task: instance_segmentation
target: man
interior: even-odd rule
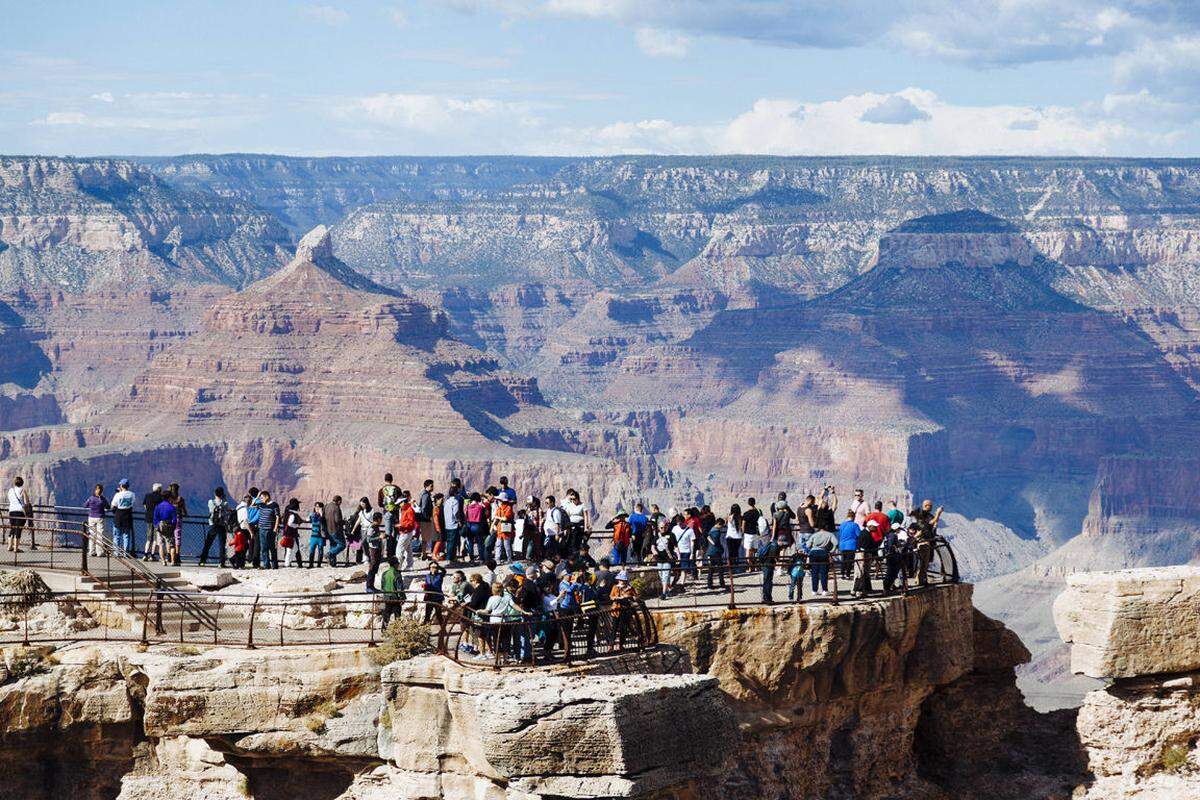
[[[257,504],[258,512],[258,519],[257,526],[261,564],[262,569],[278,569],[278,554],[276,544],[276,537],[280,520],[280,508],[272,499],[270,492],[264,490],[260,492]]]
[[[787,554],[788,550],[795,542],[792,527],[792,523],[796,515],[787,502],[786,492],[778,492],[777,500],[771,505],[772,536],[777,550],[775,557],[782,560]],[[780,565],[781,573],[785,570],[782,562]]]
[[[646,515],[643,503],[639,501],[635,505],[634,513],[628,517],[628,523],[630,527],[630,543],[627,562],[637,564],[642,563],[644,550],[646,546],[646,533],[651,519]],[[626,562],[616,562],[621,564]]]
[[[565,552],[559,545],[562,539],[565,514],[563,510],[559,505],[554,495],[548,495],[546,499],[547,507],[544,522],[544,553],[547,557],[552,558]]]
[[[896,578],[903,573],[903,567],[907,546],[907,536],[904,536],[902,526],[897,524],[890,529],[885,536],[882,545],[882,550],[885,561],[885,571],[883,585],[883,595],[889,595],[894,591]]]
[[[419,524],[420,540],[420,549],[419,554],[421,558],[430,558],[433,551],[434,545],[437,540],[437,527],[433,519],[434,509],[433,497],[434,493],[434,480],[426,479],[423,483],[423,488],[416,503],[414,511]]]
[[[118,551],[121,555],[134,556],[133,526],[133,508],[135,500],[134,493],[129,490],[130,480],[125,478],[118,483],[118,490],[114,495],[111,502],[113,515],[114,541]]]
[[[419,524],[416,517],[416,512],[407,494],[401,496],[399,503],[397,530],[398,534],[396,552],[392,555],[398,555],[405,559],[405,569],[411,570],[413,566],[413,541],[419,530]]]
[[[869,505],[864,498],[864,490],[860,488],[855,490],[853,499],[849,506],[849,510],[855,513],[855,522],[862,528],[866,528],[866,520],[871,510]]]
[[[855,554],[858,548],[858,541],[862,530],[855,520],[855,511],[847,510],[845,519],[840,524],[838,530],[838,541],[841,563],[841,578],[848,580],[852,578],[855,560]]]
[[[464,517],[464,510],[458,482],[454,480],[451,484],[442,506],[443,528],[445,535],[445,545],[444,556],[449,564],[457,558],[460,531],[463,525]]]
[[[497,507],[493,514],[492,527],[492,535],[499,553],[499,559],[501,563],[507,563],[512,561],[514,557],[512,544],[515,528],[515,516],[513,503],[502,489],[499,494]],[[493,555],[496,551],[494,550],[487,555]]]
[[[218,546],[219,561],[222,568],[226,566],[226,544],[228,509],[228,504],[223,487],[214,487],[213,496],[208,502],[208,526],[199,562],[201,566],[206,564],[210,548],[215,540]]]
[[[105,528],[104,523],[105,513],[110,506],[108,499],[104,497],[104,488],[102,484],[97,484],[94,488],[92,495],[85,501],[84,505],[87,510],[88,552],[90,556],[102,556],[104,551]]]
[[[720,589],[726,589],[725,573],[726,557],[725,524],[706,526],[705,535],[705,555],[707,570],[707,586],[710,590],[714,589],[714,574],[719,580]],[[729,580],[733,580],[732,573]]]
[[[899,509],[898,506],[897,501],[893,499],[889,504],[889,508],[885,512],[891,524],[903,523],[905,517],[904,512]]]
[[[878,545],[872,533],[870,528],[860,529],[858,540],[859,573],[854,584],[854,595],[860,597],[869,595],[872,589],[872,574],[874,567]]]
[[[261,568],[261,538],[258,527],[261,509],[260,491],[257,487],[251,486],[247,493],[250,498],[246,510],[245,523],[249,541],[247,556],[250,567],[256,569]]]
[[[168,552],[174,541],[174,533],[178,518],[177,508],[171,497],[160,494],[162,498],[153,510],[152,521],[156,531],[156,540],[154,547],[159,553],[163,564],[168,563]]]
[[[387,559],[387,566],[380,578],[380,591],[383,595],[384,605],[382,615],[382,626],[385,631],[392,617],[397,617],[402,613],[405,596],[403,577],[397,558],[393,556]]]
[[[762,604],[769,605],[774,603],[772,594],[775,566],[775,561],[779,557],[781,550],[775,538],[766,538],[757,551],[756,555],[761,567],[762,585]]]
[[[382,538],[386,540],[388,556],[395,555],[396,542],[394,528],[399,505],[399,500],[401,493],[399,487],[394,484],[392,474],[389,472],[384,474],[384,482],[377,492],[377,505],[382,511]]]
[[[937,533],[937,529],[943,509],[939,507],[934,512],[932,499],[926,499],[919,508],[913,510],[911,515],[914,521],[910,529],[913,533],[914,544],[918,561],[917,577],[919,586],[926,586],[928,582],[928,568],[932,559]]]
[[[509,485],[509,480],[507,476],[501,476],[499,480],[499,490],[498,495],[501,500],[507,498],[509,503],[515,506],[517,499],[517,493]]]
[[[422,583],[424,594],[425,607],[423,621],[428,624],[432,616],[436,614],[440,623],[442,616],[442,605],[444,600],[443,583],[445,571],[436,561],[430,561],[429,570]]]
[[[337,567],[336,557],[347,548],[344,533],[344,518],[341,506],[342,500],[341,495],[335,495],[330,502],[325,505],[324,513],[326,533],[330,538],[330,545],[328,553],[330,567]]]
[[[150,561],[158,541],[156,525],[154,519],[155,510],[163,499],[161,483],[154,483],[150,492],[143,498],[144,518],[146,525],[146,537],[143,561]]]
[[[578,549],[579,545],[586,542],[589,526],[589,510],[575,489],[569,487],[562,505],[567,517],[567,533],[564,539],[569,553]]]
[[[878,537],[876,541],[881,542],[893,525],[892,521],[888,517],[882,510],[883,506],[882,501],[875,501],[874,508],[867,516],[866,523],[869,528],[871,522],[875,522]]]

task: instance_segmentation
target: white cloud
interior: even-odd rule
[[[383,93],[354,99],[342,105],[338,111],[341,116],[366,122],[392,130],[405,130],[426,133],[453,133],[482,120],[498,120],[517,121],[530,119],[531,109],[528,104],[504,102],[488,98],[461,98],[430,94]]]
[[[1165,40],[1145,40],[1135,49],[1117,56],[1114,62],[1114,80],[1118,87],[1127,90],[1147,90],[1166,97],[1200,99],[1200,34],[1174,36]]]
[[[891,95],[878,104],[867,109],[859,118],[861,122],[897,125],[904,125],[926,120],[930,118],[929,114],[915,105],[907,98],[900,95]]]
[[[389,11],[389,16],[393,24],[399,28],[407,28],[410,24],[410,20],[408,14],[400,8],[394,8]]]
[[[303,7],[300,11],[305,17],[329,26],[339,26],[348,21],[349,15],[345,10],[329,5],[314,4]]]
[[[635,33],[636,44],[646,54],[653,57],[683,58],[687,55],[690,44],[689,38],[683,34],[651,27],[638,27]]]
[[[116,100],[111,92],[106,91],[104,92],[96,93],[91,95],[90,99],[101,102],[108,103],[112,103]]]

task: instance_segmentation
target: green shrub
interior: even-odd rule
[[[391,622],[384,633],[384,641],[377,647],[370,651],[370,656],[375,663],[382,666],[396,661],[405,660],[432,651],[431,639],[432,635],[432,626],[410,617],[401,617]]]
[[[11,652],[5,666],[9,680],[13,681],[42,674],[48,671],[49,667],[59,662],[53,654],[42,649],[34,648],[22,648]]]
[[[1163,748],[1160,758],[1161,766],[1163,771],[1170,772],[1179,772],[1187,765],[1188,759],[1188,748],[1175,745],[1169,745]]]

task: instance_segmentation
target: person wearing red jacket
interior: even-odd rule
[[[400,497],[398,501],[398,524],[397,557],[404,560],[404,569],[409,570],[413,569],[413,541],[419,528],[416,512],[406,491]]]
[[[613,565],[623,565],[627,563],[630,544],[632,539],[632,528],[628,520],[628,514],[622,511],[616,516],[611,524],[613,531],[613,545],[611,557]]]
[[[877,526],[872,532],[873,537],[877,543],[881,543],[884,537],[891,527],[891,520],[883,511],[883,504],[881,500],[874,503],[874,510],[867,517],[867,527],[870,528],[870,522],[874,520]]]

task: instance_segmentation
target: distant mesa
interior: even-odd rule
[[[971,268],[983,268],[1005,265],[1027,267],[1044,260],[1017,227],[1012,223],[981,211],[971,209],[942,214],[922,216],[906,221],[881,237],[875,262],[876,269],[935,269],[954,265]]]
[[[892,232],[913,234],[926,233],[977,233],[981,234],[1018,233],[1018,228],[1008,221],[977,209],[966,209],[947,213],[920,216],[909,220],[896,227]]]

